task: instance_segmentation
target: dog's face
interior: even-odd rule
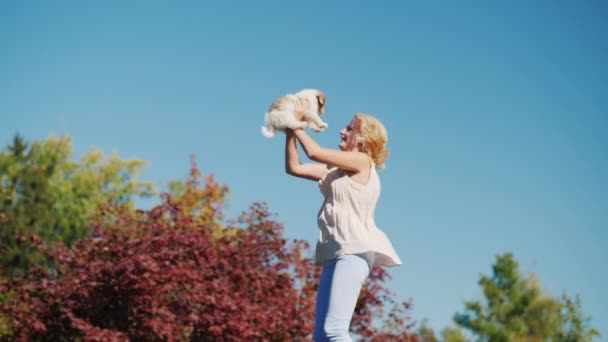
[[[323,92],[319,91],[316,97],[318,105],[318,114],[320,115],[324,114],[325,109],[324,108],[327,101],[326,97]]]
[[[325,110],[324,110],[327,100],[325,94],[321,91],[317,89],[304,89],[294,94],[298,97],[302,99],[306,99],[311,105],[316,105],[316,111],[319,116],[323,114]]]

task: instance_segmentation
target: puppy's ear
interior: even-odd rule
[[[326,98],[324,94],[323,93],[319,93],[317,96],[317,99],[319,106],[324,106],[326,103]]]
[[[327,101],[327,100],[324,94],[320,92],[319,93],[316,97],[318,97],[317,98],[319,113],[323,113],[324,111],[324,107]]]

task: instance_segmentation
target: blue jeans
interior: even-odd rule
[[[348,331],[358,297],[363,284],[369,274],[373,261],[373,252],[354,255],[343,255],[326,262],[323,266],[317,297],[314,337],[315,341],[352,341]]]

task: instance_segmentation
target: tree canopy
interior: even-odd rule
[[[69,245],[91,233],[89,223],[101,204],[113,203],[133,209],[133,198],[151,196],[154,191],[153,183],[139,181],[137,176],[146,162],[138,159],[124,160],[114,153],[106,158],[101,150],[92,149],[82,156],[79,162],[73,160],[71,139],[67,135],[59,138],[52,136],[47,139],[28,143],[20,135],[16,135],[12,143],[0,152],[0,266],[5,275],[23,275],[31,265],[43,266],[49,261],[42,255],[22,241],[32,235],[37,235],[44,243],[62,242]]]
[[[515,258],[510,252],[497,256],[496,261],[492,268],[492,276],[482,275],[479,282],[485,300],[471,300],[465,302],[465,311],[454,316],[454,321],[461,327],[469,331],[480,341],[591,341],[593,337],[599,335],[597,331],[588,325],[590,319],[583,317],[580,300],[572,300],[566,293],[560,298],[553,297],[543,292],[539,280],[533,275],[524,277]]]
[[[309,339],[313,330],[315,295],[320,269],[314,263],[307,243],[299,240],[289,241],[283,237],[284,227],[272,218],[264,204],[256,203],[230,223],[224,223],[221,210],[228,188],[217,183],[212,175],[203,176],[193,160],[193,167],[182,191],[176,196],[162,194],[162,203],[149,210],[128,210],[111,202],[96,213],[91,223],[92,233],[70,245],[60,243],[50,246],[32,234],[24,242],[48,256],[55,264],[54,272],[40,268],[31,270],[26,277],[13,277],[0,283],[0,333],[7,337],[26,340],[43,340],[78,339],[94,341],[151,340],[243,341],[248,340],[285,341]],[[352,324],[352,331],[365,340],[384,341],[417,341],[417,336],[411,332],[413,321],[409,317],[410,303],[399,303],[384,284],[390,278],[384,269],[376,266],[362,292]]]

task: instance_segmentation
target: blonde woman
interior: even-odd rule
[[[337,149],[321,148],[303,129],[286,131],[285,162],[286,172],[294,176],[318,181],[324,200],[318,215],[318,224],[320,232],[315,252],[315,260],[323,266],[317,297],[314,339],[318,341],[350,341],[349,326],[362,285],[374,265],[389,266],[401,265],[401,261],[394,250],[387,236],[375,225],[374,216],[375,207],[380,194],[380,180],[376,169],[384,167],[388,152],[386,148],[387,137],[386,128],[372,115],[357,113],[347,126],[340,133],[341,139]],[[300,163],[296,140],[300,142],[308,158],[319,163]]]

